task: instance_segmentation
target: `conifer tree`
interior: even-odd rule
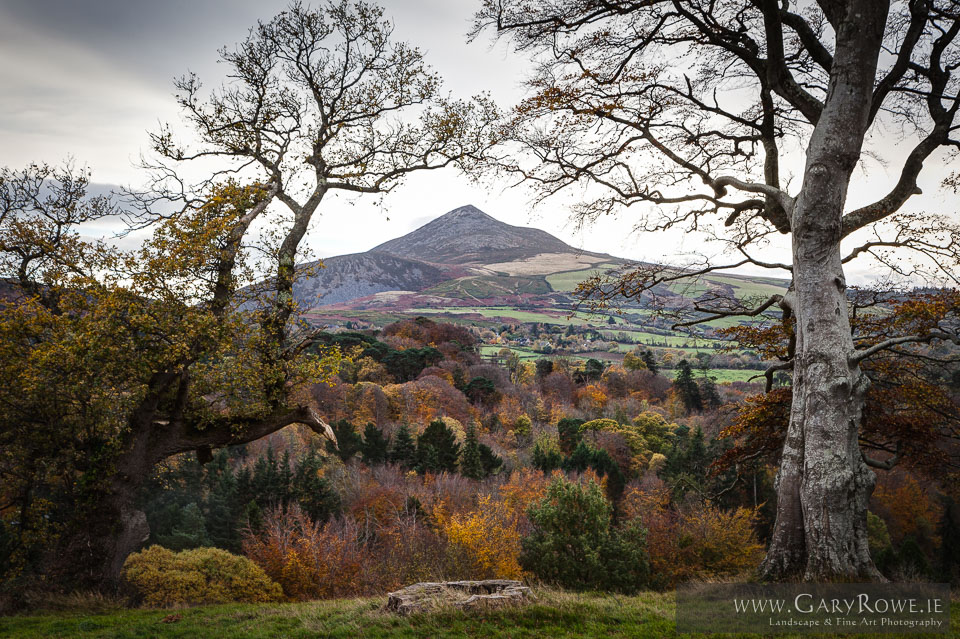
[[[462,475],[469,478],[478,480],[483,479],[486,475],[481,461],[479,443],[476,432],[475,426],[471,423],[467,428],[465,441],[460,464],[460,471]]]
[[[674,383],[674,387],[688,412],[702,410],[702,401],[699,388],[693,376],[692,370],[688,361],[685,359],[680,361]]]
[[[361,456],[364,463],[368,465],[383,464],[388,460],[389,444],[389,439],[385,437],[381,429],[372,423],[368,423],[365,428],[363,436],[363,442],[361,448]]]
[[[456,436],[442,420],[433,420],[418,438],[417,443],[417,457],[421,472],[439,472],[443,471],[455,472],[459,458],[461,446],[456,440]]]
[[[344,419],[336,422],[331,426],[336,438],[336,445],[331,442],[326,442],[327,451],[334,454],[345,463],[354,457],[362,449],[363,441],[357,432],[353,424]]]
[[[654,358],[652,353],[648,350],[644,350],[641,355],[642,360],[646,365],[648,370],[649,370],[655,375],[659,375],[659,368]]]
[[[321,476],[322,460],[313,448],[300,460],[293,476],[290,492],[292,500],[296,501],[307,515],[315,521],[324,521],[340,510],[340,499],[327,480]]]
[[[499,471],[503,464],[502,458],[495,454],[491,448],[485,444],[480,443],[478,447],[482,466],[484,471],[484,475],[487,476],[494,474]]]
[[[409,428],[406,424],[402,424],[398,430],[390,453],[390,461],[397,464],[406,469],[411,469],[416,465],[417,449]]]

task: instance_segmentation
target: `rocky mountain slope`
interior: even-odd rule
[[[451,284],[440,290],[458,289],[458,282],[481,279],[480,286],[475,282],[467,289],[483,296],[486,290],[497,291],[504,286],[495,280],[500,276],[524,276],[533,273],[541,274],[587,267],[613,257],[581,252],[543,230],[505,224],[469,204],[449,212],[406,235],[384,243],[364,253],[332,257],[323,260],[324,268],[314,270],[315,262],[301,267],[310,273],[297,281],[294,292],[299,304],[304,308],[339,305],[389,291],[421,292],[446,282]],[[515,288],[519,285],[515,280],[507,284]]]
[[[406,235],[379,245],[371,251],[442,264],[489,264],[512,261],[550,253],[578,253],[576,249],[541,229],[514,226],[498,221],[470,204],[453,210]]]
[[[316,269],[316,262],[301,266],[306,271],[311,271],[311,275],[297,279],[294,288],[294,296],[303,308],[338,304],[386,291],[420,291],[450,279],[450,273],[437,265],[378,252],[370,252],[333,257],[323,260],[324,268]]]

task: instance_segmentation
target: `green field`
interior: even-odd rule
[[[535,602],[527,606],[469,613],[448,609],[402,617],[384,611],[385,597],[272,605],[223,605],[170,610],[113,609],[95,613],[62,612],[0,618],[0,636],[15,638],[62,638],[161,639],[215,637],[219,639],[275,639],[431,638],[478,637],[497,639],[521,639],[545,637],[572,637],[652,639],[712,635],[679,635],[675,629],[675,599],[672,593],[642,593],[636,596],[567,593],[537,589]],[[951,604],[953,633],[936,637],[959,637],[960,602]],[[779,638],[840,636],[777,634]],[[715,637],[758,637],[754,635],[723,634]],[[895,634],[855,636],[890,638]]]
[[[500,350],[506,349],[518,355],[521,360],[530,359],[539,359],[546,356],[534,352],[530,350],[517,347],[485,344],[478,347],[480,354],[485,357],[491,357],[497,355]]]
[[[750,378],[763,374],[763,370],[743,369],[708,369],[707,373],[709,377],[714,377],[717,383],[724,383],[738,381],[751,381],[755,383],[762,383],[765,381],[763,377],[751,380]]]
[[[507,306],[502,307],[458,307],[414,308],[409,310],[408,314],[435,315],[464,315],[477,314],[487,318],[502,318],[522,323],[538,323],[560,325],[587,325],[599,327],[609,326],[612,330],[615,326],[607,324],[609,316],[576,311],[572,316],[561,311],[555,311],[551,313],[519,310]],[[625,320],[620,317],[614,317],[616,325],[624,324]]]
[[[708,276],[709,281],[730,285],[738,298],[763,296],[768,297],[774,294],[784,293],[789,282],[772,278],[749,278],[745,276],[729,275]]]
[[[561,292],[570,292],[574,291],[579,283],[595,275],[603,273],[612,268],[617,266],[613,264],[603,264],[598,267],[590,269],[563,272],[551,274],[546,276],[546,281],[554,291]]]
[[[625,331],[634,343],[642,345],[649,345],[653,347],[668,348],[680,348],[684,343],[690,348],[698,348],[704,350],[712,350],[712,345],[722,340],[707,339],[683,335],[663,335],[641,331]]]

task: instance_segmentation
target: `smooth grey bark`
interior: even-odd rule
[[[831,19],[837,31],[836,47],[825,104],[808,146],[803,184],[793,212],[793,268],[797,343],[794,370],[793,403],[778,481],[778,512],[771,545],[763,568],[766,577],[780,579],[799,576],[815,581],[883,579],[870,560],[866,530],[867,505],[876,479],[862,459],[858,438],[863,402],[868,383],[853,357],[854,346],[850,329],[840,248],[843,210],[850,178],[858,161],[869,120],[874,80],[889,4],[878,0],[854,0],[832,3]]]

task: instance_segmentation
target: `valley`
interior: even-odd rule
[[[683,359],[700,360],[717,382],[746,381],[760,374],[763,364],[755,354],[743,350],[717,331],[745,322],[740,319],[722,318],[690,327],[676,328],[670,318],[659,316],[649,298],[622,301],[616,309],[592,310],[575,296],[576,286],[587,278],[631,266],[629,261],[611,255],[581,251],[539,229],[506,225],[469,204],[449,212],[410,233],[359,254],[332,257],[302,266],[309,274],[298,280],[294,290],[305,320],[316,326],[349,329],[376,329],[402,319],[419,316],[472,327],[482,343],[481,354],[491,360],[503,359],[512,353],[525,360],[559,356],[617,362],[634,349],[649,349],[666,369]],[[787,280],[726,274],[706,277],[692,284],[661,285],[652,292],[669,308],[689,307],[701,295],[721,295],[737,299],[764,298],[786,290]]]

